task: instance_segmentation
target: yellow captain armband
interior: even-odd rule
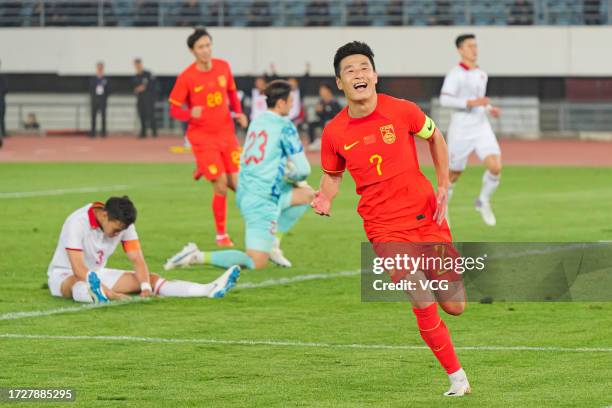
[[[433,120],[427,116],[425,116],[425,121],[423,126],[420,131],[416,133],[416,137],[417,136],[423,139],[429,139],[433,134],[436,128],[436,126]]]

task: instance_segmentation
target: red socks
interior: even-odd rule
[[[448,374],[451,374],[459,370],[461,366],[455,353],[448,329],[438,313],[438,307],[437,302],[423,309],[412,308],[416,317],[421,336],[425,342],[430,348]]]
[[[226,235],[226,196],[213,193],[212,208],[216,226],[216,231],[217,235]]]

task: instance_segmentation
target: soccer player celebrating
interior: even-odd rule
[[[358,207],[368,239],[375,245],[383,243],[412,242],[448,243],[452,240],[449,228],[444,218],[448,184],[448,159],[446,145],[442,135],[433,122],[414,103],[377,93],[376,86],[378,80],[372,51],[366,43],[352,42],[339,48],[333,58],[337,87],[344,92],[348,105],[325,127],[322,137],[321,161],[324,173],[312,206],[317,214],[330,216],[332,203],[339,190],[344,170],[348,169],[356,183],[356,191],[361,197]],[[446,396],[461,396],[470,392],[469,381],[455,353],[448,329],[438,314],[438,306],[433,295],[429,297],[410,297],[421,335],[448,374],[451,384]],[[413,135],[428,141],[437,176],[437,194],[420,170]],[[448,313],[458,315],[463,311],[465,301],[440,302],[441,307]]]
[[[209,252],[201,252],[194,243],[190,243],[180,252],[167,261],[165,268],[170,269],[196,264],[210,264],[223,267],[229,264],[237,264],[256,269],[263,268],[269,260],[281,266],[291,267],[291,262],[285,258],[280,248],[280,239],[297,221],[303,214],[314,197],[314,191],[304,181],[310,172],[310,166],[305,155],[295,126],[287,116],[291,110],[293,97],[291,86],[287,81],[275,80],[265,88],[266,102],[269,109],[250,123],[241,158],[241,166],[237,194],[237,202],[246,224],[246,254],[236,250],[225,250]]]
[[[487,169],[483,175],[481,191],[475,203],[475,207],[480,213],[485,223],[490,226],[496,226],[496,219],[490,204],[491,197],[499,185],[502,165],[500,148],[487,117],[487,113],[494,117],[499,117],[501,109],[490,105],[486,92],[488,76],[477,64],[478,50],[474,34],[465,34],[457,37],[455,43],[462,61],[446,75],[441,92],[440,101],[442,106],[456,109],[453,114],[448,132],[448,147],[450,155],[450,176],[449,197],[450,201],[455,184],[464,170],[471,152],[475,151],[479,159],[483,161]]]
[[[134,224],[137,216],[136,209],[128,197],[111,197],[105,203],[97,202],[85,206],[73,212],[64,222],[56,250],[48,269],[48,287],[53,296],[71,298],[78,302],[106,302],[110,299],[125,299],[127,294],[138,293],[144,297],[155,295],[181,297],[205,297],[216,298],[223,297],[234,285],[240,274],[240,268],[236,266],[231,267],[216,280],[208,284],[166,280],[156,274],[150,273],[142,251]],[[134,272],[106,268],[106,263],[120,242],[134,268]]]
[[[230,105],[240,126],[247,127],[247,119],[242,111],[235,83],[229,64],[222,59],[212,58],[212,38],[205,28],[198,28],[187,38],[187,44],[195,58],[195,62],[188,67],[178,76],[169,98],[171,117],[181,121],[188,121],[187,137],[190,143],[197,167],[193,177],[197,180],[203,176],[213,183],[213,194],[212,207],[216,228],[216,243],[222,247],[234,246],[226,230],[226,199],[228,187],[235,191],[239,166],[240,149],[230,111]]]

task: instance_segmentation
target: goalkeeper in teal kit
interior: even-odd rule
[[[292,122],[286,117],[292,105],[291,85],[285,81],[277,80],[271,82],[266,88],[265,93],[268,110],[250,123],[240,160],[241,163],[236,197],[237,203],[245,222],[247,252],[229,250],[206,252],[200,251],[195,244],[190,243],[180,252],[168,260],[165,269],[196,264],[211,264],[222,267],[228,267],[235,264],[256,269],[264,267],[269,260],[281,266],[290,267],[291,263],[285,258],[280,248],[281,237],[293,226],[309,207],[314,197],[314,190],[304,182],[310,172],[310,166],[306,158],[297,130]]]

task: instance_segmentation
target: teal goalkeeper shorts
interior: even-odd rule
[[[237,195],[237,204],[245,222],[245,240],[247,249],[255,250],[270,253],[275,237],[279,217],[282,210],[290,206],[292,189],[292,185],[285,183],[281,189],[281,195],[278,202],[272,199],[268,199],[252,194],[240,190]]]

